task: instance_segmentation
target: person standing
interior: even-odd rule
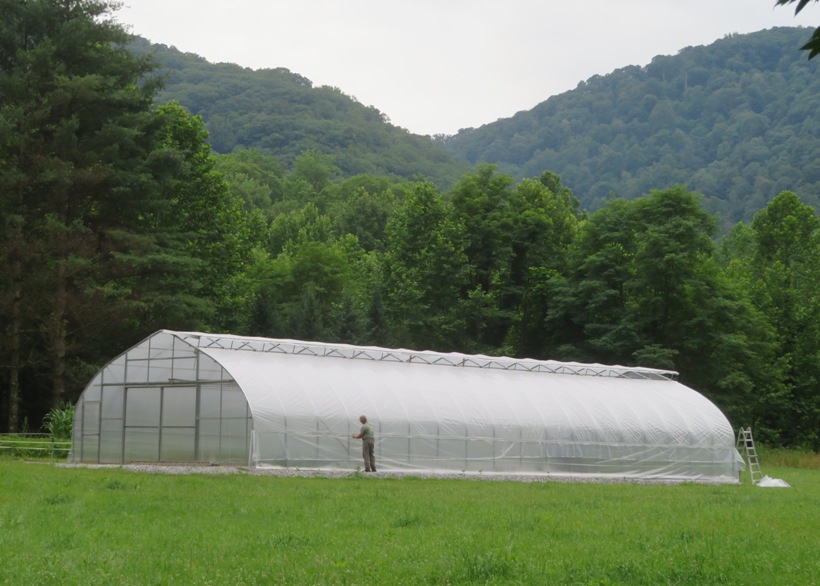
[[[375,443],[375,436],[372,424],[368,422],[367,417],[363,415],[358,418],[361,424],[360,432],[351,436],[355,439],[362,439],[362,450],[365,468],[365,472],[376,472],[376,468],[374,451]]]

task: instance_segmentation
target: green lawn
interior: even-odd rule
[[[473,480],[390,479],[353,475],[348,479],[292,478],[246,475],[173,475],[140,473],[119,469],[62,468],[50,463],[29,463],[0,459],[0,585],[238,584],[667,584],[810,585],[820,577],[820,470],[765,468],[764,473],[787,480],[793,488],[767,489],[746,485],[725,486],[685,485],[674,486],[496,482]]]

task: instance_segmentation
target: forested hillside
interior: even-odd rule
[[[689,47],[672,56],[658,56],[645,66],[632,65],[579,83],[578,88],[550,98],[529,111],[436,140],[411,134],[390,124],[385,114],[350,97],[337,88],[314,87],[311,81],[286,69],[252,70],[231,64],[212,64],[197,56],[141,40],[133,46],[138,53],[152,53],[166,74],[165,86],[157,95],[158,103],[174,100],[204,121],[212,148],[219,154],[252,147],[290,166],[307,148],[332,157],[344,177],[362,173],[405,178],[425,177],[447,190],[464,171],[486,161],[517,179],[536,177],[548,170],[559,174],[578,197],[583,209],[594,210],[612,196],[633,199],[657,188],[683,184],[704,195],[707,209],[720,216],[723,230],[740,220],[748,221],[778,192],[787,188],[801,193],[814,208],[820,209],[820,150],[815,139],[820,133],[820,79],[817,60],[810,61],[798,49],[809,31],[804,28],[777,28],[752,34],[731,36],[704,47]]]
[[[335,163],[346,176],[365,173],[406,178],[423,177],[443,186],[451,186],[457,177],[469,167],[456,161],[449,153],[426,137],[414,135],[391,124],[386,115],[374,107],[363,105],[337,88],[327,86],[315,87],[311,81],[284,68],[255,70],[228,63],[212,64],[198,56],[161,45],[151,45],[144,40],[137,40],[131,47],[138,54],[151,54],[161,66],[165,75],[165,86],[157,95],[158,104],[174,99],[193,114],[202,116],[210,136],[210,144],[216,153],[229,153],[236,149],[255,148],[290,165],[305,150],[314,150],[334,157]]]
[[[706,208],[720,215],[724,227],[742,219],[747,221],[778,192],[787,188],[802,194],[816,209],[820,209],[820,76],[820,58],[808,62],[805,52],[796,50],[812,32],[804,28],[778,28],[750,34],[730,36],[704,47],[689,47],[672,56],[657,56],[645,67],[634,65],[581,82],[576,89],[550,98],[532,109],[478,128],[465,130],[442,141],[453,154],[472,165],[482,162],[497,163],[501,170],[519,178],[536,176],[546,169],[559,173],[587,209],[595,209],[613,195],[630,199],[646,194],[650,189],[682,184],[705,195]]]

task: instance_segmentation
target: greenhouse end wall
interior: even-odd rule
[[[672,380],[674,374],[667,371],[328,344],[162,330],[108,364],[88,386],[77,408],[72,461],[122,463],[136,461],[217,463],[314,469],[355,469],[361,465],[358,416],[365,413],[376,427],[379,470],[435,471],[548,475],[583,478],[591,477],[737,482],[741,461],[735,447],[733,430],[723,414],[699,393]]]
[[[86,388],[77,405],[73,430],[73,445],[70,461],[119,464],[135,462],[193,462],[244,465],[248,463],[251,426],[250,410],[243,392],[222,367],[190,345],[167,333],[160,333],[151,337],[114,360],[101,370]]]

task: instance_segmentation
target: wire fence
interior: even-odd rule
[[[58,440],[48,434],[38,433],[0,434],[0,455],[9,455],[14,457],[31,458],[66,458],[72,446],[72,442],[68,440]]]

